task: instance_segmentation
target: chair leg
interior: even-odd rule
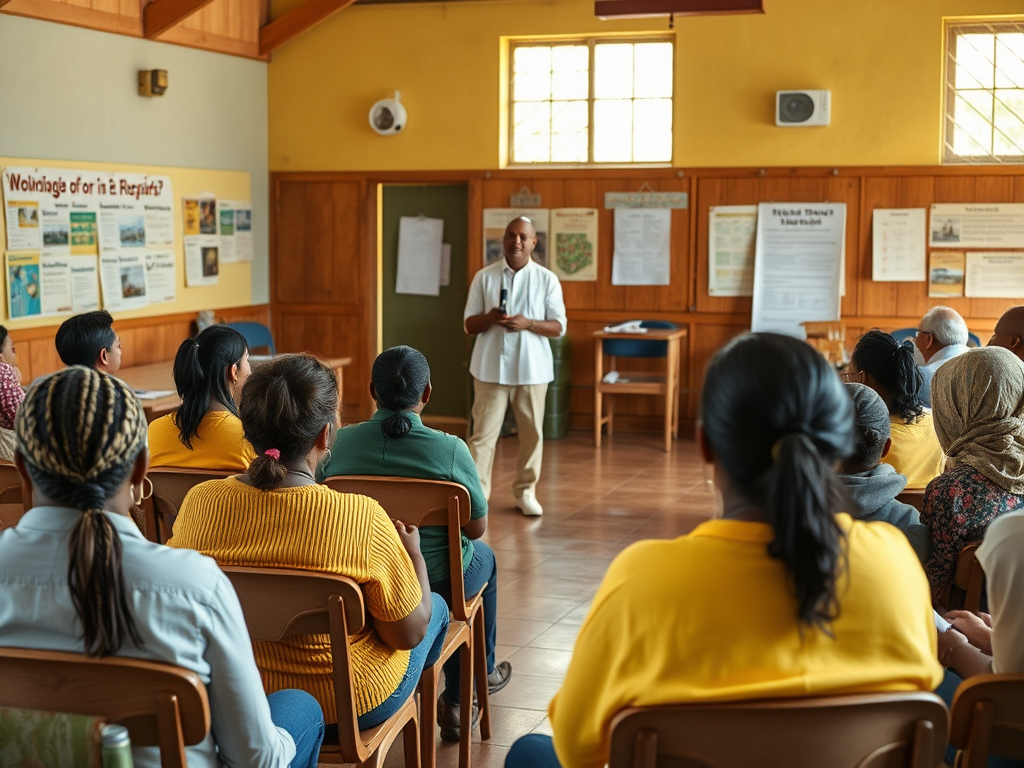
[[[473,687],[473,654],[470,644],[464,644],[459,651],[461,655],[460,676],[461,687],[460,712],[459,768],[470,768],[471,762]]]
[[[403,730],[405,762],[405,768],[421,768],[420,752],[421,740],[421,736],[417,719],[413,717],[406,724]],[[432,701],[429,709],[434,709],[436,702]],[[433,743],[432,743],[431,755],[433,756]]]
[[[436,761],[436,742],[437,736],[436,717],[438,677],[440,670],[440,661],[432,667],[426,668],[421,675],[419,686],[420,692],[421,764],[423,768],[434,768]]]
[[[613,432],[614,406],[615,399],[614,395],[608,394],[607,399],[606,415],[607,423],[607,435],[612,438]]]
[[[482,607],[474,622],[473,633],[473,653],[475,657],[475,664],[478,695],[480,710],[480,731],[482,740],[489,740],[491,736],[491,729],[489,691],[487,676],[486,640],[483,609]]]

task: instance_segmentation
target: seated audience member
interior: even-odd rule
[[[237,408],[242,388],[250,373],[249,356],[244,337],[235,330],[223,325],[212,325],[194,338],[185,340],[176,354],[173,370],[174,382],[182,403],[176,411],[154,421],[149,428],[150,465],[154,467],[170,466],[217,470],[245,470],[255,457],[252,447],[245,439]]]
[[[945,362],[969,350],[967,344],[969,332],[965,322],[960,314],[950,307],[938,306],[928,311],[921,320],[914,341],[925,362],[919,369],[922,375],[922,385],[919,395],[924,404],[930,405],[931,381],[935,371]]]
[[[112,328],[113,317],[105,310],[99,310],[70,317],[61,324],[55,336],[55,343],[58,354],[65,365],[82,365],[94,368],[102,373],[114,374],[120,369],[122,356],[121,342],[117,334]]]
[[[1008,349],[1020,359],[1024,361],[1024,306],[1017,306],[1006,311],[998,320],[987,346],[994,347],[1000,347]]]
[[[722,495],[723,519],[707,521],[680,539],[637,542],[613,561],[578,635],[565,681],[548,708],[554,738],[532,734],[515,743],[505,766],[564,766],[596,768],[607,761],[610,723],[620,709],[634,706],[874,692],[933,690],[941,680],[926,578],[906,537],[891,525],[854,520],[844,512],[834,464],[847,456],[854,439],[851,400],[824,358],[802,341],[771,334],[745,334],[717,353],[706,370],[697,439],[704,460],[714,465],[714,480]]]
[[[925,495],[921,518],[931,531],[932,552],[926,567],[934,599],[941,604],[946,589],[954,577],[958,555],[964,544],[981,539],[987,526],[1001,514],[1024,507],[1024,392],[1024,369],[1009,351],[988,346],[951,360],[937,371],[933,383],[935,430],[950,462],[950,469],[929,484]]]
[[[0,532],[0,645],[81,653],[94,657],[113,655],[167,662],[196,672],[205,685],[210,699],[211,730],[202,742],[185,750],[189,767],[212,768],[226,764],[274,768],[315,766],[323,731],[323,716],[314,699],[303,691],[283,690],[268,698],[263,692],[241,608],[231,584],[213,560],[190,551],[172,549],[146,541],[129,516],[129,506],[147,471],[146,422],[139,400],[123,382],[85,367],[71,367],[33,383],[18,416],[16,465],[31,493],[33,505],[16,527]],[[160,766],[158,748],[134,748],[134,765],[142,768]]]
[[[24,391],[21,387],[21,373],[17,366],[16,353],[13,339],[4,326],[0,325],[0,459],[12,462],[15,445],[14,425],[15,417],[24,397]]]
[[[923,490],[929,482],[944,470],[945,458],[934,431],[931,414],[925,410],[919,396],[922,376],[914,360],[913,345],[909,340],[900,345],[891,335],[876,329],[868,332],[861,337],[854,349],[850,364],[851,372],[844,378],[865,384],[879,394],[889,411],[891,423],[891,449],[882,460],[907,478],[907,490]]]
[[[915,507],[896,500],[896,496],[905,489],[906,478],[898,473],[889,465],[880,462],[891,447],[889,412],[878,394],[864,384],[848,383],[846,387],[854,403],[854,423],[855,429],[854,452],[840,464],[839,479],[854,505],[848,512],[856,519],[888,522],[904,532],[922,563],[927,560],[930,549],[930,532],[920,521],[919,511]]]
[[[489,689],[493,693],[504,687],[510,679],[512,665],[507,661],[495,664],[497,577],[494,551],[478,538],[486,531],[487,502],[484,497],[475,465],[466,444],[459,438],[424,426],[419,416],[431,396],[430,371],[426,357],[408,345],[387,349],[375,359],[369,393],[379,407],[370,420],[338,431],[326,475],[387,475],[451,481],[466,486],[471,496],[471,521],[463,528],[462,551],[466,595],[475,595],[486,585],[483,597]],[[421,547],[427,566],[431,589],[451,602],[451,590],[446,527],[430,526],[420,529]],[[442,739],[457,741],[459,736],[460,654],[455,654],[445,665],[446,688],[438,703]]]
[[[327,456],[335,428],[339,396],[334,371],[309,355],[282,355],[251,373],[239,410],[246,436],[258,455],[243,475],[202,483],[189,492],[181,506],[169,546],[200,550],[224,565],[293,568],[346,575],[361,584],[372,623],[351,638],[359,729],[380,724],[397,711],[414,691],[422,669],[438,659],[449,619],[448,607],[439,596],[431,594],[416,527],[393,523],[377,503],[364,496],[338,493],[315,482],[316,467]],[[309,691],[321,702],[329,732],[337,722],[329,636],[312,635],[277,643],[255,642],[256,658],[267,692],[294,687]]]

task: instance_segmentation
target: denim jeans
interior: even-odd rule
[[[295,744],[296,754],[288,768],[316,768],[320,749],[324,736],[324,720],[321,708],[315,698],[305,691],[290,689],[284,689],[271,694],[267,697],[273,723],[290,734]]]
[[[528,734],[515,741],[505,759],[504,768],[561,768],[553,746],[552,737],[542,734]]]
[[[383,723],[400,709],[414,692],[424,668],[435,663],[440,657],[449,622],[449,607],[443,598],[437,594],[432,594],[432,605],[431,616],[426,635],[418,645],[411,650],[409,662],[406,672],[394,693],[372,710],[358,717],[358,728],[363,730]]]
[[[496,559],[493,550],[484,542],[477,540],[473,542],[474,554],[464,571],[465,590],[467,597],[477,594],[486,581],[487,586],[483,593],[483,603],[487,673],[493,672],[495,664],[497,585]],[[445,682],[444,699],[452,704],[459,704],[461,683],[460,672],[460,653],[456,653],[444,664]],[[450,578],[431,584],[431,589],[450,603],[452,599]]]

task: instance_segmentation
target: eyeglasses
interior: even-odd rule
[[[864,371],[859,370],[857,371],[846,371],[839,374],[841,380],[845,383],[865,383],[865,375]]]
[[[919,337],[923,334],[928,334],[932,335],[932,332],[924,329],[915,329],[915,337]]]

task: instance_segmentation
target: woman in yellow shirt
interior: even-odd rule
[[[927,580],[904,534],[886,523],[857,521],[841,511],[842,497],[834,467],[853,447],[852,402],[826,360],[800,340],[769,334],[740,336],[717,354],[709,366],[703,386],[698,441],[703,458],[714,466],[714,481],[722,496],[722,519],[710,520],[680,539],[641,541],[624,550],[611,565],[579,634],[564,684],[548,708],[554,738],[534,734],[517,741],[507,758],[506,768],[564,766],[568,768],[598,768],[608,761],[609,726],[616,713],[627,707],[694,702],[934,689],[941,680]]]
[[[882,460],[907,478],[906,490],[923,490],[929,482],[943,472],[945,465],[945,456],[936,435],[930,411],[926,410],[919,395],[923,379],[914,358],[914,344],[909,339],[900,345],[890,334],[875,329],[863,334],[852,353],[849,380],[864,383],[879,394],[890,413],[892,445],[889,452]]]
[[[245,474],[199,484],[184,498],[169,546],[199,550],[225,565],[302,569],[350,576],[361,585],[372,622],[351,639],[359,727],[363,730],[387,720],[413,693],[422,669],[438,659],[450,616],[447,606],[439,596],[432,595],[416,527],[393,523],[378,503],[368,497],[340,493],[315,482],[316,467],[328,457],[335,430],[339,397],[334,371],[309,355],[283,355],[258,368],[249,378],[239,412],[246,435],[258,453]],[[292,687],[310,692],[323,706],[328,741],[337,723],[329,636],[311,635],[276,643],[256,642],[254,651],[267,693]]]
[[[181,406],[173,413],[155,420],[149,427],[150,467],[173,466],[212,470],[245,470],[255,457],[252,447],[243,435],[242,424],[238,417],[237,404],[250,371],[246,342],[240,333],[224,325],[214,325],[181,344],[175,358],[173,372],[176,389],[182,400]]]

